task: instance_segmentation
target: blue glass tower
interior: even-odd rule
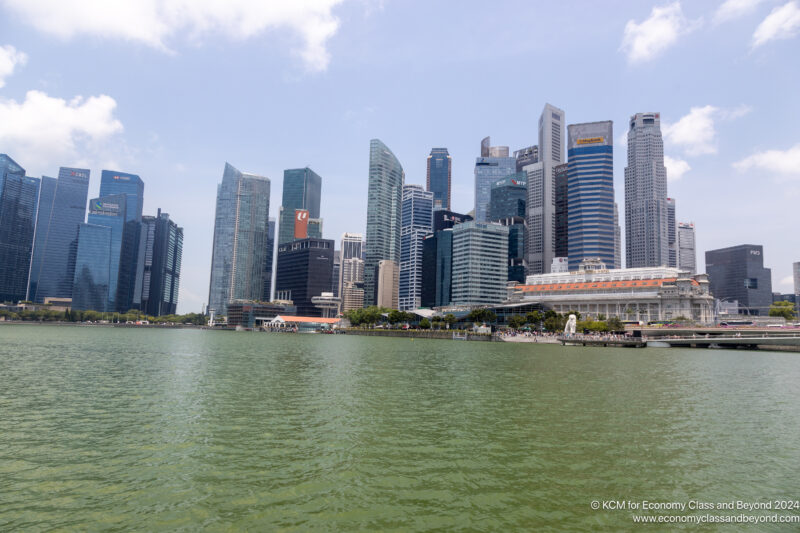
[[[74,275],[72,308],[79,310],[92,310],[105,312],[117,310],[117,290],[123,241],[126,225],[126,214],[127,196],[122,194],[92,199],[89,203],[88,223],[81,224],[78,233],[78,243]]]
[[[584,259],[599,258],[610,268],[619,268],[615,263],[614,191],[613,182],[613,126],[611,121],[568,125],[567,211],[568,261],[570,271],[576,269]]]
[[[420,185],[403,185],[403,191],[401,213],[401,245],[399,283],[399,310],[412,310],[420,307],[421,303],[423,248],[423,238],[432,232],[432,216],[434,200],[434,193],[424,190]]]
[[[307,167],[298,169],[288,169],[284,171],[282,200],[279,224],[279,245],[294,240],[294,224],[295,210],[304,209],[309,211],[309,219],[318,219],[320,215],[321,187],[321,177]]]
[[[426,190],[433,193],[433,198],[434,208],[439,209],[450,209],[451,201],[451,191],[452,159],[448,152],[447,148],[432,148],[427,160]]]
[[[516,172],[502,179],[495,181],[491,186],[489,207],[487,216],[488,220],[493,221],[508,217],[524,217],[527,198],[527,172]]]
[[[40,179],[25,176],[25,170],[6,154],[0,154],[0,302],[5,301],[15,302],[25,299],[27,291],[40,185]]]
[[[30,278],[29,299],[40,304],[46,297],[71,298],[72,294],[79,225],[85,221],[90,171],[86,169],[68,168],[62,167],[59,171],[58,179],[43,176],[42,180]]]
[[[481,152],[481,157],[477,158],[474,171],[475,179],[475,203],[474,220],[480,222],[485,222],[489,220],[488,215],[492,184],[499,180],[516,172],[516,159],[508,156],[508,147],[495,147],[489,146],[491,138],[487,137],[482,141]]]

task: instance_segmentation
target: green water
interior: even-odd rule
[[[629,511],[592,511],[590,501],[617,499],[661,501],[760,501],[800,497],[800,354],[710,350],[592,348],[362,337],[108,328],[0,325],[0,530],[284,531],[327,530],[474,530],[481,531],[634,529]],[[760,525],[759,530],[797,530],[799,526]]]

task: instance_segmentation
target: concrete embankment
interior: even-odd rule
[[[369,336],[435,339],[452,340],[454,333],[459,336],[459,340],[482,341],[491,341],[496,340],[493,336],[484,334],[465,333],[461,331],[445,330],[441,331],[437,330],[405,330],[375,329],[345,328],[346,334]]]

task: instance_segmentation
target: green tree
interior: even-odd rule
[[[777,301],[772,304],[769,310],[768,315],[771,317],[782,317],[788,320],[792,320],[795,318],[794,305],[792,302],[784,301]]]
[[[419,327],[422,329],[428,329],[432,326],[431,325],[430,321],[426,318],[422,318],[422,320],[420,320]]]
[[[443,318],[444,322],[447,324],[448,328],[452,327],[452,326],[457,320],[457,319],[454,314],[450,313],[447,313]]]
[[[521,315],[513,315],[508,318],[508,324],[510,328],[516,329],[520,329],[525,325],[526,321],[525,317]]]
[[[624,331],[625,327],[621,320],[617,317],[610,317],[606,322],[608,326],[609,331]]]

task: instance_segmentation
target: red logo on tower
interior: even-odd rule
[[[309,211],[305,210],[297,209],[295,211],[294,234],[294,239],[304,239],[308,237],[308,229]]]

